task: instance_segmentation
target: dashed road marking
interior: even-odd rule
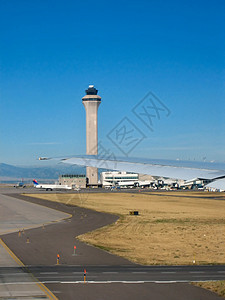
[[[156,284],[166,284],[171,283],[175,283],[178,281],[155,281]]]
[[[201,274],[206,272],[200,271],[191,271],[188,273],[195,274]]]
[[[50,275],[55,274],[60,274],[57,272],[40,272],[40,274]]]
[[[1,273],[1,275],[2,275],[5,276],[3,275],[10,276],[24,276],[24,273]]]

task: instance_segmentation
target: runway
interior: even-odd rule
[[[120,299],[146,299],[162,300],[166,299],[170,300],[186,300],[190,299],[197,300],[217,300],[222,299],[211,292],[195,287],[187,282],[191,281],[212,279],[217,280],[224,277],[224,266],[198,266],[194,267],[182,266],[160,266],[156,267],[130,266],[88,266],[86,275],[87,280],[84,284],[84,270],[82,266],[35,266],[22,268],[16,267],[0,269],[0,276],[5,278],[4,285],[16,286],[22,289],[29,284],[31,289],[35,283],[23,280],[25,271],[28,277],[31,272],[40,282],[49,288],[55,295],[59,299],[87,299],[105,299],[109,300]],[[45,298],[42,294],[41,298]]]
[[[71,266],[55,266],[53,267],[29,267],[24,269],[27,273],[31,272],[38,279],[40,283],[45,285],[59,299],[73,300],[78,299],[92,300],[99,299],[116,300],[114,299],[132,300],[140,298],[146,300],[181,300],[217,300],[222,299],[215,294],[187,283],[190,279],[194,279],[205,274],[210,277],[220,275],[220,271],[212,270],[208,273],[208,270],[202,271],[201,267],[195,271],[181,270],[180,271],[173,267],[152,267],[151,272],[145,268],[132,268],[128,269],[122,266],[111,268],[107,266],[87,267],[87,282],[84,284],[83,275],[83,268]],[[1,268],[0,277],[4,276],[7,280],[3,283],[11,287],[16,286],[23,290],[29,284],[33,287],[34,283],[22,280],[24,277],[21,268]],[[47,299],[42,295],[39,299]],[[57,299],[50,296],[49,299]],[[189,278],[189,280],[184,280],[184,278]],[[179,279],[177,280],[168,280],[170,279]],[[38,299],[35,297],[29,299]]]
[[[71,215],[71,218],[59,222],[33,229],[28,229],[19,237],[17,232],[1,236],[2,239],[23,263],[25,267],[2,267],[0,270],[0,277],[4,279],[4,283],[24,285],[21,275],[21,271],[27,274],[33,274],[40,282],[46,286],[60,299],[74,299],[74,294],[80,299],[138,299],[141,297],[143,299],[194,299],[198,300],[205,299],[211,300],[222,299],[212,293],[189,284],[187,282],[194,281],[220,280],[225,278],[225,270],[224,266],[141,266],[130,262],[125,259],[113,255],[100,249],[82,243],[76,239],[76,236],[83,233],[106,225],[116,221],[118,217],[85,209],[39,199],[26,197],[12,192],[8,196],[9,198],[22,200],[24,205],[35,203],[42,207],[47,207]],[[84,284],[84,269],[87,270],[86,278],[88,283]],[[57,254],[60,254],[60,258],[59,265],[56,265]],[[76,245],[76,252],[74,256],[74,245]],[[29,235],[29,243],[26,242]]]
[[[217,280],[222,280],[225,276],[225,270],[224,266],[140,266],[136,265],[112,266],[101,265],[95,266],[85,266],[58,265],[54,266],[29,266],[21,267],[1,268],[0,273],[1,275],[14,276],[18,276],[22,269],[26,273],[32,273],[41,283],[84,283],[84,267],[86,270],[86,279],[88,283],[119,283],[117,282],[126,283],[172,283]]]

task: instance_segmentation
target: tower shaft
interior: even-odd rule
[[[98,101],[83,101],[83,104],[85,108],[86,112],[86,154],[89,155],[97,155],[98,153],[98,146],[97,148],[98,142],[98,122],[97,113],[100,102]]]
[[[97,155],[98,153],[98,118],[97,111],[98,113],[98,108],[101,102],[101,97],[97,95],[97,90],[93,87],[95,86],[89,86],[88,90],[85,91],[87,95],[82,98],[82,102],[85,108],[86,112],[86,154],[89,155]],[[97,185],[98,183],[98,169],[93,167],[87,167],[86,170],[86,175],[88,179],[88,183],[91,185]]]

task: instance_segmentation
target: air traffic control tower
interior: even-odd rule
[[[98,94],[97,96],[98,90],[94,88],[94,85],[89,85],[89,88],[85,91],[86,95],[82,98],[82,102],[85,108],[86,112],[86,154],[89,155],[97,155],[98,153],[98,115],[97,117],[98,108],[101,102],[101,98]],[[93,167],[87,167],[86,170],[86,175],[88,179],[88,184],[93,185],[97,185],[98,183],[98,169]]]

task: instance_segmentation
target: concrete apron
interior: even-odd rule
[[[62,221],[62,220],[70,217],[70,215],[57,210],[48,208],[43,206],[16,199],[12,197],[0,194],[0,235],[2,235],[14,232],[25,229],[37,228],[38,227],[56,222]]]
[[[24,265],[0,238],[0,299],[27,299],[25,300],[34,299],[57,299],[51,292],[31,274],[24,271],[23,269]],[[24,229],[40,227],[43,223],[48,224],[62,220],[62,219],[70,217],[70,215],[51,209],[46,208],[42,206],[25,202],[5,195],[0,195],[0,235]]]
[[[6,245],[0,238],[0,295],[0,299],[57,299],[52,293],[31,274],[24,272],[22,268],[19,268],[24,266],[23,264]]]

